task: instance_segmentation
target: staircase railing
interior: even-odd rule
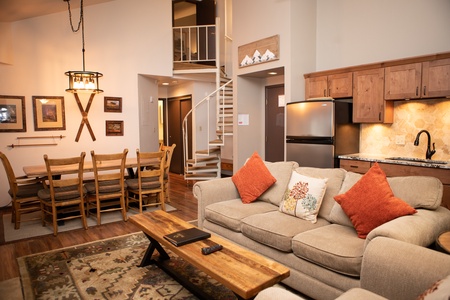
[[[191,26],[173,27],[173,36],[174,62],[189,62],[216,61],[216,25],[201,25],[197,26]]]
[[[220,108],[220,98],[225,99],[226,91],[227,87],[232,84],[232,80],[230,80],[224,84],[217,89],[206,96],[200,101],[188,112],[183,120],[182,132],[183,134],[183,145],[184,171],[185,175],[189,168],[188,163],[189,160],[194,159],[194,165],[197,161],[196,149],[193,149],[192,153],[193,157],[191,159],[189,156],[189,142],[188,125],[189,127],[188,119],[197,108],[205,104],[207,105],[207,111],[210,112],[210,102],[211,98],[216,98],[216,117],[214,121],[216,126],[215,127],[217,132],[218,127],[222,124],[221,128],[225,128],[225,110]],[[224,139],[222,135],[222,144],[210,144],[211,138],[210,130],[211,126],[211,117],[209,113],[207,115],[207,128],[206,132],[207,136],[208,144],[206,151],[203,155],[209,155],[211,147],[215,147],[224,145],[223,144]],[[214,138],[218,137],[216,132],[215,132]],[[191,118],[192,122],[195,122],[193,117]],[[219,120],[221,120],[221,124],[220,125]],[[220,175],[220,169],[219,172]]]

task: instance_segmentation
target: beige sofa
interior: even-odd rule
[[[222,236],[279,262],[290,268],[290,276],[283,283],[314,299],[334,299],[349,290],[361,286],[361,266],[368,246],[375,237],[386,237],[421,246],[427,246],[433,243],[439,234],[450,229],[450,211],[440,206],[442,195],[442,183],[437,179],[430,177],[397,177],[388,179],[394,195],[402,199],[417,209],[417,213],[392,220],[372,230],[365,239],[359,238],[350,220],[333,197],[348,190],[362,175],[339,169],[324,169],[300,167],[294,162],[265,163],[272,175],[277,179],[276,183],[260,196],[258,200],[249,204],[243,204],[231,177],[196,183],[193,188],[194,195],[198,200],[198,223],[199,227]],[[327,189],[315,224],[279,211],[279,205],[283,197],[293,170],[310,177],[328,178]]]

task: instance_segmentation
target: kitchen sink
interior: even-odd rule
[[[423,163],[436,164],[445,164],[449,163],[447,161],[443,161],[427,159],[423,159],[407,157],[389,157],[385,159],[392,160],[394,160],[407,161]]]

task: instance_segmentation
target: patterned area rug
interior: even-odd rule
[[[147,239],[141,232],[110,239],[99,241],[18,258],[20,270],[24,299],[198,299],[163,271],[154,265],[147,266],[142,268],[138,266],[149,243]],[[235,295],[229,290],[213,279],[168,251],[171,258],[167,263],[171,269],[189,280],[207,295],[207,299],[236,299]]]

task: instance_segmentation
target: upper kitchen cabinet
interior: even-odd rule
[[[346,72],[346,73],[327,75],[329,76],[310,77],[305,79],[305,99],[321,97],[343,98],[347,98],[352,97],[352,72]]]
[[[423,69],[422,70],[422,98],[441,97],[446,97],[450,96],[450,58],[445,59],[441,59],[432,61],[423,62],[422,65]]]
[[[438,59],[424,62],[393,66],[385,68],[385,99],[390,100],[417,99],[422,98],[430,98],[450,96],[450,59]]]
[[[422,63],[414,63],[410,64],[388,67],[385,68],[385,94],[384,96],[386,100],[403,99],[415,99],[421,97],[421,87]]]
[[[384,68],[378,68],[376,69],[365,70],[353,72],[353,122],[358,123],[393,123],[393,102],[386,102],[384,98]]]

